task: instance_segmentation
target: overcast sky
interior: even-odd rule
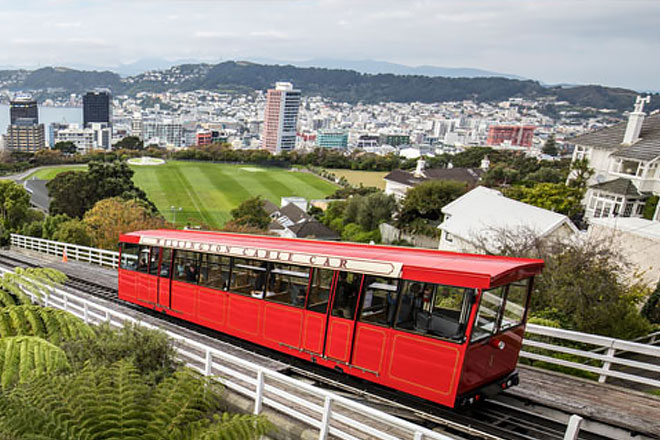
[[[177,0],[0,0],[0,65],[34,66],[82,64],[112,66],[145,58],[192,59],[211,62],[259,57],[287,60],[304,60],[313,58],[372,59],[411,65],[432,65],[448,67],[470,67],[514,74],[551,83],[591,83],[654,90],[660,90],[660,0],[399,0]]]

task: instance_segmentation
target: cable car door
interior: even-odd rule
[[[153,248],[156,249],[160,249],[160,262],[158,274],[157,297],[157,306],[159,309],[166,308],[171,308],[170,283],[171,266],[172,254],[172,250],[167,248]]]
[[[324,347],[324,354],[327,358],[344,363],[349,363],[351,353],[355,326],[355,317],[360,290],[362,289],[363,275],[349,272],[338,272],[335,280],[332,305],[328,318],[326,336]]]

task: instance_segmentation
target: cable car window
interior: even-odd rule
[[[332,316],[348,319],[353,319],[355,315],[355,310],[363,276],[359,274],[348,272],[339,272],[337,282],[335,289],[335,296],[332,311]]]
[[[162,255],[159,276],[165,278],[170,278],[170,273],[172,257],[172,249],[166,248],[162,248],[161,251]]]
[[[228,289],[230,266],[230,261],[229,257],[210,254],[202,254],[202,262],[200,270],[200,278],[199,285],[215,289],[224,290]]]
[[[270,268],[267,285],[266,300],[299,307],[304,307],[309,281],[310,268],[273,263]]]
[[[161,248],[157,247],[151,247],[149,269],[148,273],[151,275],[158,275],[159,268],[160,262],[160,258]]]
[[[473,327],[471,340],[474,341],[491,335],[497,332],[497,323],[505,291],[505,286],[483,291],[474,327]]]
[[[267,273],[270,263],[260,261],[234,258],[232,267],[230,289],[231,292],[258,298],[263,298],[264,291],[266,286]]]
[[[367,276],[364,283],[360,316],[360,321],[390,326],[394,320],[394,314],[396,309],[398,280],[394,279],[371,276]]]
[[[331,285],[334,271],[323,269],[313,269],[313,276],[312,283],[309,294],[309,298],[307,304],[307,309],[311,311],[322,313],[327,313]]]
[[[137,270],[138,272],[147,273],[149,268],[150,250],[148,246],[140,246]]]
[[[500,326],[500,330],[504,330],[518,325],[523,322],[527,300],[530,278],[509,284],[502,320]]]
[[[137,270],[138,264],[138,259],[140,246],[138,244],[126,243],[122,243],[121,250],[121,255],[120,268],[127,270]]]
[[[451,340],[462,341],[464,336],[471,309],[473,289],[467,288],[411,281],[404,281],[396,324],[397,328]]]
[[[178,281],[196,284],[198,282],[199,274],[199,254],[191,251],[181,251],[177,250],[174,254],[174,262],[173,271],[174,269],[173,279]]]

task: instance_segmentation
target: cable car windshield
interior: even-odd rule
[[[503,286],[483,291],[471,337],[472,341],[478,340],[519,325],[524,321],[527,298],[529,293],[530,279],[528,278]]]

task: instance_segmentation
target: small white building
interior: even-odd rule
[[[555,238],[559,239],[569,237],[579,232],[567,216],[508,198],[498,191],[481,186],[479,186],[442,208],[445,219],[438,227],[442,232],[439,246],[440,250],[475,253],[496,252],[506,244],[501,241],[507,237],[534,234],[535,238],[550,239]]]

